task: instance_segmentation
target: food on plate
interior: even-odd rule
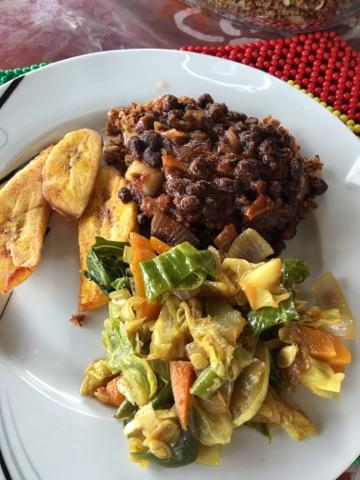
[[[153,462],[165,467],[178,467],[194,462],[210,465],[218,465],[222,446],[231,443],[234,428],[252,427],[271,438],[271,429],[280,425],[293,439],[302,440],[317,434],[316,426],[301,409],[288,400],[287,393],[301,384],[313,393],[326,399],[338,398],[345,375],[346,366],[351,362],[351,354],[343,340],[355,338],[356,328],[354,318],[335,278],[329,272],[314,283],[312,301],[304,301],[299,288],[309,275],[309,267],[305,262],[294,258],[275,258],[271,246],[254,230],[244,230],[223,253],[211,246],[206,249],[198,249],[186,241],[171,247],[153,236],[150,240],[133,232],[128,242],[114,242],[98,237],[93,248],[101,247],[111,261],[93,265],[92,279],[102,287],[104,276],[108,275],[109,315],[105,322],[102,336],[105,357],[95,361],[86,368],[80,393],[97,398],[101,403],[117,408],[114,417],[124,422],[124,433],[129,443],[130,458],[143,466]]]
[[[44,199],[42,193],[41,181],[42,169],[50,154],[53,147],[51,146],[44,150],[0,189],[0,293],[7,293],[28,278],[36,268],[40,262],[42,247],[50,213],[50,207]]]
[[[260,120],[228,109],[224,103],[216,103],[207,93],[197,99],[165,95],[143,104],[132,104],[123,108],[113,108],[109,111],[105,132],[106,136],[104,155],[107,161],[118,168],[125,176],[129,183],[120,190],[119,195],[123,202],[135,200],[140,210],[138,220],[142,230],[171,245],[186,241],[203,248],[213,243],[223,252],[245,228],[253,228],[263,236],[278,254],[284,247],[284,241],[294,237],[298,223],[315,207],[314,197],[325,192],[328,185],[317,175],[322,167],[319,157],[308,159],[302,155],[296,141],[278,121],[269,117]]]
[[[122,203],[118,197],[118,192],[127,182],[113,166],[105,166],[100,168],[95,182],[95,186],[89,203],[78,224],[78,235],[80,258],[80,269],[87,272],[89,279],[82,275],[80,277],[79,310],[83,311],[99,308],[108,302],[108,295],[111,291],[110,283],[114,280],[105,270],[100,270],[101,265],[109,266],[113,258],[113,253],[107,244],[105,249],[99,242],[91,249],[97,237],[104,237],[109,240],[128,241],[130,233],[137,230],[137,224],[136,217],[137,209],[134,202]],[[95,273],[94,264],[97,268],[96,272],[102,278],[91,276]],[[94,278],[98,283],[89,281]],[[89,251],[91,253],[88,260]],[[118,264],[114,263],[114,268]]]
[[[96,179],[102,154],[102,138],[96,131],[88,129],[82,129],[70,132],[58,143],[54,147],[45,164],[43,171],[43,194],[46,199],[54,210],[67,217],[78,219],[84,211],[89,201]]]

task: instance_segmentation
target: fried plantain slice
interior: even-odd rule
[[[95,236],[101,236],[109,240],[122,241],[127,241],[131,231],[137,231],[137,218],[136,220],[137,209],[135,203],[132,201],[125,204],[121,202],[118,196],[119,189],[126,185],[126,181],[114,167],[109,166],[105,166],[100,168],[93,193],[87,208],[79,221],[78,230],[78,235],[80,258],[80,266],[81,270],[85,270],[87,266],[86,262],[88,253],[91,247],[95,242]],[[108,298],[95,283],[81,275],[80,280],[79,309],[81,311],[92,310],[100,307],[107,303]]]
[[[50,146],[44,150],[10,180],[0,191],[0,293],[7,293],[28,278],[38,265],[40,261],[43,241],[51,210],[49,206],[43,197],[41,180],[43,167],[54,147]]]
[[[44,196],[54,210],[67,217],[78,219],[84,211],[89,201],[94,185],[99,168],[102,152],[102,140],[100,135],[96,131],[89,129],[81,129],[67,133],[64,137],[53,149],[47,160],[43,170],[43,192]]]

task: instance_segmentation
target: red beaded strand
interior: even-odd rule
[[[306,93],[335,114],[355,133],[360,134],[360,56],[342,39],[334,31],[298,35],[291,38],[283,38],[266,41],[257,41],[248,44],[215,46],[184,46],[181,50],[193,51],[228,59],[261,69],[295,86]]]

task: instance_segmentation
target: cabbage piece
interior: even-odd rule
[[[190,431],[181,431],[174,407],[167,410],[156,410],[149,404],[140,408],[135,415],[134,419],[127,424],[124,429],[124,433],[129,439],[129,448],[132,460],[143,465],[151,461],[155,462],[164,467],[178,467],[186,465],[195,461],[198,453],[198,441]]]
[[[301,383],[313,393],[324,398],[331,399],[338,399],[341,388],[341,384],[345,376],[343,373],[335,373],[331,367],[326,363],[315,359],[309,356],[310,369],[309,367],[301,376]]]
[[[83,380],[80,389],[80,394],[85,396],[89,395],[93,395],[97,388],[103,386],[113,375],[107,365],[107,361],[104,359],[100,359],[100,360],[90,363],[86,369],[84,373]]]
[[[236,296],[241,290],[239,285],[229,279],[222,264],[219,252],[211,246],[207,248],[212,255],[215,265],[216,271],[216,275],[214,280],[206,280],[202,286],[200,292],[202,296],[212,296],[230,298]],[[246,303],[246,297],[243,302]]]
[[[324,323],[322,327],[323,328],[333,335],[342,337],[345,339],[352,339],[356,338],[356,333],[357,329],[353,314],[339,285],[333,275],[329,272],[324,274],[312,285],[311,290],[315,298],[317,306],[323,311],[325,310],[338,309],[340,312],[340,323],[337,318],[336,321]]]
[[[162,308],[159,316],[153,326],[150,347],[150,353],[147,359],[160,359],[169,361],[184,357],[185,348],[188,331],[187,326],[184,320],[183,316],[177,314],[178,309],[180,302],[176,297],[169,297]]]
[[[274,389],[270,387],[263,404],[259,410],[257,415],[253,418],[253,422],[265,423],[271,425],[279,425],[294,439],[298,441],[311,437],[317,434],[316,428],[309,418],[305,414],[303,411],[293,404],[283,399]]]
[[[232,307],[227,300],[224,299],[208,298],[206,305],[207,314],[211,316],[212,321],[216,324],[219,334],[227,340],[231,345],[235,345],[238,337],[243,330],[247,322],[242,316],[240,312]]]
[[[118,361],[122,374],[117,383],[118,390],[133,404],[140,406],[145,405],[157,391],[157,379],[148,362],[144,359],[130,353],[121,357]]]
[[[144,342],[150,335],[150,322],[146,322],[146,319],[140,316],[139,311],[139,307],[143,304],[144,300],[139,297],[132,297],[127,289],[123,289],[112,293],[110,296],[109,311],[110,317],[105,320],[103,333],[102,335],[104,347],[107,353],[107,363],[110,370],[115,374],[121,370],[119,361],[123,356],[132,353],[140,354]]]
[[[175,290],[193,290],[201,286],[207,278],[215,279],[216,273],[215,263],[212,254],[207,250],[198,250],[187,242],[183,242],[164,253],[152,259],[140,263],[140,268],[144,281],[146,298],[151,302],[164,298]]]
[[[254,359],[254,355],[246,349],[241,345],[237,345],[234,350],[233,357],[229,370],[229,378],[231,381],[235,381],[243,370],[247,367],[252,363]]]
[[[169,363],[160,359],[154,359],[156,360],[152,360],[149,362],[153,371],[155,372],[164,383],[169,383],[170,381]]]
[[[288,298],[287,300],[281,302],[277,308],[269,307],[264,307],[257,310],[252,310],[248,313],[247,318],[254,335],[258,335],[264,331],[274,326],[294,320],[298,319],[298,313],[296,309],[295,304],[292,298]]]
[[[246,296],[252,309],[255,310],[265,307],[270,307],[277,308],[281,302],[289,298],[290,293],[280,288],[281,266],[281,261],[278,257],[265,263],[261,264],[243,276],[240,281],[240,285]]]
[[[207,354],[212,368],[213,370],[219,377],[226,378],[229,366],[231,364],[234,347],[221,336],[216,325],[212,320],[210,316],[204,317],[197,316],[202,313],[198,303],[195,299],[191,299],[188,303],[182,302],[179,309],[179,316],[185,315],[186,323],[195,342],[203,348]]]
[[[230,443],[232,435],[233,428],[231,415],[229,411],[219,399],[215,394],[210,400],[203,400],[193,396],[193,407],[196,425],[196,434],[199,441],[202,445],[209,446],[220,444],[222,445]]]
[[[243,370],[235,382],[230,404],[230,409],[233,420],[233,424],[237,427],[251,420],[258,411],[262,404],[266,396],[269,384],[270,363],[269,352],[267,348],[263,343],[259,342],[256,350],[255,357],[252,363]]]

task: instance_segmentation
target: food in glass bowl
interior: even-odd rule
[[[185,0],[185,3],[194,6],[211,10],[232,20],[242,22],[272,30],[307,31],[331,27],[347,18],[360,12],[360,2],[356,0],[262,0]]]

